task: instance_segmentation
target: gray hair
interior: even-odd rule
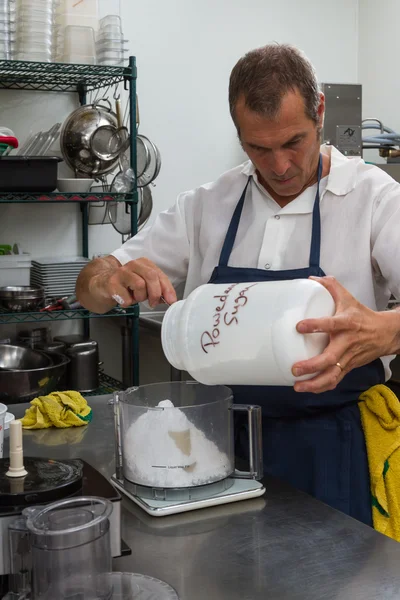
[[[239,60],[231,72],[229,87],[229,104],[232,118],[237,128],[235,111],[239,97],[244,96],[246,106],[251,110],[267,118],[272,119],[276,117],[279,111],[282,99],[287,92],[298,90],[304,99],[306,115],[318,125],[318,109],[320,102],[320,91],[314,67],[301,50],[286,44],[270,44],[263,47],[250,51]]]

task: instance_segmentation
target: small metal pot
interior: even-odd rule
[[[106,99],[101,99],[94,103],[82,106],[71,113],[64,122],[61,130],[60,139],[60,146],[63,157],[68,166],[76,172],[98,177],[110,172],[118,165],[119,157],[113,158],[109,160],[102,160],[92,151],[92,136],[98,128],[107,126],[113,128],[116,132],[118,128],[118,122],[117,115],[112,111],[110,102]]]

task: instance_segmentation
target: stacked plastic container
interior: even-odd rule
[[[126,46],[127,42],[124,38],[120,16],[114,15],[109,15],[100,20],[100,28],[97,36],[96,45],[97,60],[98,64],[107,65],[124,65],[126,57]]]
[[[57,42],[57,53],[56,58],[57,62],[81,64],[96,64],[96,57],[95,33],[98,27],[98,21],[97,0],[81,0],[81,3],[76,0],[61,0],[57,15],[56,23],[58,27]]]
[[[13,17],[15,11],[14,0],[0,0],[0,60],[9,60],[12,56],[12,46],[14,39],[14,21]]]
[[[54,23],[59,0],[17,0],[16,6],[17,10],[15,45],[15,53],[12,57],[17,60],[22,60],[42,62],[51,62],[54,58]]]

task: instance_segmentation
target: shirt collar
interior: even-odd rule
[[[330,155],[331,163],[326,189],[336,195],[340,196],[345,195],[354,189],[357,182],[357,166],[362,159],[359,157],[348,158],[333,146],[325,144],[321,146],[321,152]],[[244,163],[244,164],[241,172],[247,176],[255,175],[255,167],[250,160]]]

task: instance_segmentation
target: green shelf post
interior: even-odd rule
[[[129,88],[130,116],[130,133],[131,137],[130,152],[130,163],[135,176],[134,190],[130,199],[131,231],[132,236],[137,233],[137,223],[138,217],[137,204],[138,200],[137,187],[137,147],[136,143],[137,125],[137,121],[136,117],[137,111],[136,84],[137,74],[136,61],[135,57],[130,57],[129,62],[129,74],[126,78]],[[131,379],[132,377],[131,385],[135,386],[139,385],[139,306],[136,306],[134,314],[131,318],[131,356],[132,362]]]

